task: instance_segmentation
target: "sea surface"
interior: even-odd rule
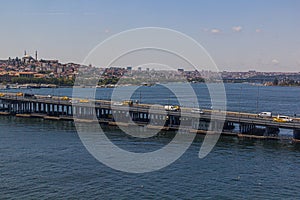
[[[222,136],[210,154],[201,160],[198,155],[203,140],[203,136],[198,136],[187,151],[180,158],[170,165],[160,170],[147,173],[133,174],[114,170],[99,162],[87,151],[79,138],[73,122],[36,119],[30,119],[0,116],[0,199],[164,199],[298,199],[300,195],[300,143],[294,143],[289,140],[269,141],[253,140]],[[227,109],[232,111],[257,113],[264,111],[271,111],[275,114],[296,115],[300,116],[300,87],[268,87],[246,84],[225,84],[226,91]],[[196,103],[191,101],[190,95],[186,93],[181,84],[177,84],[178,93],[174,94],[164,86],[141,87],[132,94],[132,99],[141,101],[142,103],[169,104],[174,104],[178,103],[176,96],[185,100],[184,105],[193,107]],[[114,127],[106,127],[105,131],[111,141],[125,149],[136,149],[136,151],[154,150],[168,144],[176,133],[171,132],[139,141],[133,139],[122,134],[120,130]],[[193,84],[194,91],[197,95],[200,108],[211,108],[211,102],[207,88],[204,84]],[[63,95],[72,96],[72,88],[58,88],[56,89],[23,89],[22,92],[40,94]],[[95,98],[110,99],[114,88],[97,88]],[[94,88],[82,88],[77,95],[83,98],[89,98]],[[135,87],[123,87],[122,92],[127,93]],[[283,130],[285,134],[292,134],[287,130]],[[20,90],[9,90],[6,92],[14,92]]]

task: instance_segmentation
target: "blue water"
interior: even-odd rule
[[[246,140],[230,137],[222,137],[209,155],[203,159],[198,159],[198,153],[204,136],[199,136],[181,158],[169,166],[157,171],[141,174],[131,174],[114,170],[100,163],[88,153],[78,137],[73,122],[51,121],[39,119],[29,119],[0,116],[0,199],[58,199],[156,199],[160,198],[167,199],[297,199],[300,195],[300,175],[299,171],[300,163],[300,144],[287,141],[272,141]],[[257,111],[256,105],[258,101],[258,109],[288,114],[300,113],[299,106],[300,88],[274,87],[260,87],[243,84],[227,84],[226,88],[228,101],[228,108],[232,110]],[[146,145],[152,147],[161,147],[168,143],[173,136],[169,134],[153,138],[139,143],[125,136],[116,128],[108,128],[106,132],[112,141],[126,149],[137,148],[143,150]],[[205,85],[200,84],[195,86],[199,99],[199,105],[210,107],[209,98],[205,97]],[[152,99],[146,99],[153,89],[158,92],[157,87],[148,87],[142,93],[142,101],[156,102],[158,98],[152,93]],[[172,95],[165,95],[165,90],[158,90],[163,92],[157,96],[165,96],[164,101],[173,101]],[[99,95],[109,97],[110,89],[99,89]],[[71,89],[55,89],[54,92],[65,94],[71,94]],[[33,92],[50,93],[52,89],[40,89]],[[139,91],[136,96],[139,98]]]

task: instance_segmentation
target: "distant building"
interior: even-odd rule
[[[179,70],[178,68],[178,72],[182,73],[183,71],[184,73],[184,69],[180,68]]]
[[[57,64],[60,62],[57,60],[47,60],[41,59],[42,60],[40,62],[44,63],[53,64]]]
[[[45,78],[47,76],[44,74],[36,73],[38,74],[34,74],[34,77],[37,78]]]
[[[32,56],[28,55],[24,55],[22,58],[23,63],[31,63],[29,62],[34,61],[34,58]]]
[[[11,81],[11,76],[7,73],[0,73],[0,82],[4,82],[4,81],[8,82]]]
[[[25,49],[24,54],[24,56],[22,58],[23,63],[30,63],[36,61],[37,61],[37,50],[35,53],[35,58],[34,58],[28,54],[27,53]]]
[[[33,72],[19,72],[19,77],[28,78],[32,78],[35,76],[33,75],[37,73]]]

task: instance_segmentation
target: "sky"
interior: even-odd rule
[[[93,48],[110,36],[129,29],[144,27],[159,27],[173,29],[191,37],[203,46],[214,60],[220,70],[233,71],[246,71],[250,70],[263,71],[290,71],[300,72],[300,0],[228,0],[224,1],[216,0],[183,0],[179,1],[169,0],[92,0],[88,1],[82,0],[0,0],[0,22],[1,26],[0,43],[0,59],[6,59],[10,57],[21,57],[26,49],[28,54],[34,55],[36,49],[39,54],[39,58],[56,59],[63,63],[70,62],[82,63],[84,59]]]

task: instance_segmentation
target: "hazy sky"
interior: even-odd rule
[[[106,0],[93,1],[57,0],[26,0],[22,1],[12,0],[0,0],[0,20],[1,24],[0,51],[0,58],[21,57],[25,49],[28,53],[33,55],[35,50],[38,50],[40,58],[58,59],[62,62],[76,62],[81,63],[90,50],[102,41],[112,35],[125,30],[140,27],[150,26],[170,28],[184,33],[192,37],[206,48],[221,70],[236,71],[246,71],[253,69],[260,71],[300,71],[300,0],[228,0],[224,1],[218,0],[185,0],[178,1],[170,0]]]

